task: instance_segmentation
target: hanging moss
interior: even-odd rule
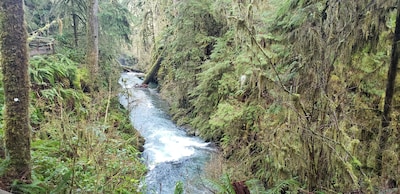
[[[250,1],[216,1],[209,7],[195,3],[191,4],[203,12],[209,12],[223,26],[218,36],[206,36],[209,22],[204,22],[203,18],[207,18],[196,10],[190,13],[188,4],[182,3],[178,10],[177,20],[168,30],[174,34],[168,39],[171,46],[166,49],[167,56],[161,66],[159,78],[162,93],[170,99],[176,118],[185,117],[187,122],[199,129],[199,135],[219,144],[226,159],[231,166],[233,176],[239,179],[256,178],[263,181],[265,186],[270,187],[295,177],[309,192],[349,192],[353,191],[374,192],[385,185],[378,183],[380,178],[374,170],[376,153],[379,146],[375,135],[380,126],[387,66],[389,62],[390,45],[394,30],[394,13],[395,1],[373,0],[352,1],[314,0],[264,1],[260,0]],[[392,142],[398,135],[393,132],[387,140],[395,144],[383,152],[387,153],[383,158],[395,166],[385,166],[384,172],[393,179],[400,179],[395,172],[399,168],[394,155],[398,150],[398,143]],[[201,49],[212,44],[212,48],[205,56]],[[393,115],[398,115],[399,108],[395,108]],[[396,128],[397,124],[390,126]]]

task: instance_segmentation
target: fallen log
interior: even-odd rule
[[[158,57],[158,58],[155,63],[152,67],[151,70],[147,73],[143,82],[143,84],[149,84],[151,82],[157,81],[155,80],[155,76],[156,76],[159,69],[164,58],[164,54],[165,48]]]
[[[125,66],[121,65],[121,69],[122,68],[124,72],[130,72],[141,73],[145,73],[141,70],[136,69],[133,67],[129,66]]]

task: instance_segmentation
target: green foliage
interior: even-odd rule
[[[119,72],[116,66],[115,58],[124,46],[121,40],[128,41],[131,34],[130,25],[134,16],[123,6],[117,1],[101,2],[102,11],[100,17],[101,26],[105,26],[102,31],[101,57],[104,80],[107,84],[107,92],[101,88],[96,96],[88,96],[86,89],[89,78],[87,69],[82,68],[85,57],[84,39],[79,41],[79,47],[75,48],[73,33],[71,16],[76,13],[78,17],[77,29],[78,37],[84,36],[86,32],[84,27],[86,11],[86,1],[65,0],[49,1],[25,0],[27,25],[30,32],[42,36],[54,36],[57,42],[56,49],[58,54],[43,56],[34,56],[30,59],[31,99],[32,151],[33,182],[29,184],[23,184],[16,182],[12,186],[13,192],[30,193],[130,193],[138,191],[139,183],[146,170],[140,159],[140,150],[144,140],[131,125],[126,111],[121,108],[116,97],[117,92],[112,84]],[[4,108],[4,90],[0,81],[0,110]],[[7,169],[7,161],[1,159],[0,173]],[[2,118],[0,120],[0,143],[3,139]],[[0,152],[4,154],[4,148],[1,143]],[[0,118],[4,115],[0,112]],[[49,25],[50,23],[59,25]]]
[[[127,6],[123,5],[122,1],[100,1],[99,4],[100,11],[98,16],[99,20],[99,26],[100,30],[99,41],[100,64],[100,76],[104,78],[99,80],[102,81],[102,85],[108,88],[109,83],[113,87],[117,87],[115,83],[109,81],[114,80],[120,75],[119,66],[116,59],[120,57],[121,53],[126,52],[125,50],[130,48],[132,43],[131,37],[133,32],[131,28],[136,19],[137,15],[129,11]]]
[[[267,192],[264,188],[261,181],[256,179],[254,179],[246,181],[246,185],[247,185],[251,194],[266,194]]]
[[[90,101],[90,98],[81,90],[84,88],[87,81],[86,70],[78,68],[78,64],[64,55],[58,54],[46,57],[36,56],[30,60],[31,67],[29,70],[32,86],[32,93],[31,97],[35,98],[34,103],[31,109],[32,116],[31,117],[33,126],[35,127],[39,125],[46,119],[46,114],[52,113],[61,114],[61,110],[65,108],[68,110],[75,110],[77,115],[81,115],[82,116],[88,114],[87,105]]]
[[[100,31],[108,36],[119,38],[122,38],[124,41],[129,42],[130,40],[129,36],[131,33],[130,25],[132,22],[131,20],[133,16],[132,15],[126,7],[116,1],[109,1],[105,2],[101,2],[101,9],[102,10],[99,15],[99,18],[101,25],[105,26],[103,28],[108,30]]]
[[[26,27],[28,27],[28,31],[33,31],[43,27],[46,23],[51,22],[50,19],[54,19],[54,15],[53,18],[50,13],[52,4],[50,1],[32,0],[25,0],[25,5],[28,11],[26,11],[25,16],[26,20],[29,25]]]
[[[111,118],[106,126],[94,123],[89,124],[84,120],[79,121],[74,114],[68,113],[63,113],[59,119],[57,115],[52,116],[48,115],[47,122],[42,124],[41,130],[36,133],[32,146],[33,167],[35,174],[35,182],[40,182],[42,187],[47,191],[54,193],[63,193],[72,191],[97,192],[111,192],[136,191],[139,186],[139,181],[146,170],[139,157],[139,152],[137,148],[142,142],[136,141],[139,139],[129,124],[129,119],[127,119],[125,114],[114,108],[119,101],[113,99],[113,104],[110,112]]]
[[[193,97],[189,95],[189,91],[197,84],[197,74],[201,68],[201,64],[209,58],[214,45],[215,37],[219,35],[222,27],[213,17],[210,9],[211,1],[207,0],[200,1],[186,1],[178,4],[178,8],[181,10],[177,16],[173,18],[171,27],[165,31],[165,35],[172,33],[172,36],[167,35],[160,41],[159,45],[169,45],[164,54],[165,56],[157,76],[158,80],[162,86],[161,94],[171,103],[171,112],[175,118],[182,118],[182,116],[189,114],[195,114],[184,111],[191,107]],[[186,119],[176,121],[181,124],[185,124]],[[187,36],[187,34],[193,34],[193,36]],[[164,91],[173,91],[172,93]],[[223,64],[227,66],[230,64]]]
[[[47,57],[37,56],[33,57],[30,61],[31,66],[30,70],[30,74],[31,82],[35,84],[35,86],[40,87],[46,88],[51,87],[55,87],[56,85],[60,85],[63,87],[68,88],[70,87],[80,89],[81,87],[79,77],[76,76],[78,71],[78,65],[74,62],[65,56],[60,54],[52,55]]]
[[[1,158],[0,163],[0,175],[4,175],[5,174],[7,169],[10,162],[9,158]],[[4,150],[3,146],[2,149]],[[3,132],[2,135],[3,137]]]
[[[47,192],[45,188],[41,185],[43,183],[39,181],[34,180],[33,183],[29,184],[23,184],[19,183],[16,181],[15,180],[11,186],[11,192],[22,193],[32,194],[39,193],[45,193]],[[32,178],[35,179],[35,177]]]
[[[234,81],[235,75],[232,66],[232,61],[226,58],[226,57],[234,53],[229,49],[228,49],[233,37],[232,31],[228,31],[223,37],[216,39],[216,43],[214,45],[214,49],[209,58],[214,60],[201,65],[201,72],[196,75],[198,84],[189,93],[191,101],[194,108],[193,113],[194,118],[191,123],[195,127],[202,131],[201,135],[207,139],[218,139],[221,135],[221,131],[217,130],[208,130],[211,126],[209,121],[208,121],[212,114],[217,108],[218,104],[222,99],[226,99],[231,95],[229,91],[238,86],[238,82]],[[220,86],[222,83],[223,87]]]
[[[184,192],[184,190],[183,183],[180,181],[176,183],[175,186],[174,194],[183,194]]]
[[[299,185],[300,183],[296,180],[293,177],[292,179],[284,180],[279,182],[274,186],[270,189],[268,189],[266,193],[268,194],[272,194],[291,193],[298,193]]]
[[[206,180],[207,182],[207,184],[215,193],[220,194],[234,194],[236,193],[232,185],[232,182],[230,176],[227,174],[223,174],[220,179],[220,180],[217,181],[213,180]]]
[[[38,56],[31,59],[31,67],[29,71],[31,77],[31,120],[33,128],[32,155],[33,182],[29,184],[23,184],[16,182],[12,187],[13,191],[28,193],[51,193],[90,192],[101,193],[118,192],[125,193],[135,191],[139,188],[139,183],[146,170],[139,157],[140,153],[138,149],[142,146],[143,141],[131,125],[126,111],[121,109],[117,98],[111,98],[109,109],[106,109],[107,104],[105,98],[94,99],[87,96],[83,90],[87,78],[85,70],[80,68],[78,64],[64,55],[56,55],[42,57]],[[105,111],[108,111],[108,118],[105,123],[103,119]],[[7,160],[0,166],[5,170]],[[88,103],[93,102],[93,107]]]
[[[211,126],[217,128],[225,127],[225,126],[229,125],[236,120],[240,119],[243,113],[240,109],[240,107],[235,107],[227,103],[219,103],[218,106],[217,110],[213,116],[212,114],[210,121],[209,121]]]
[[[395,23],[395,1],[319,1],[315,0],[261,1],[241,1],[219,0],[213,2],[205,1],[191,2],[161,2],[171,8],[161,14],[160,18],[166,19],[168,27],[156,38],[165,50],[166,56],[157,75],[162,95],[172,104],[171,112],[179,124],[189,124],[198,129],[199,135],[218,144],[227,163],[226,167],[232,179],[261,181],[256,192],[265,193],[259,186],[271,188],[268,193],[297,192],[300,188],[310,192],[345,192],[356,190],[371,192],[382,186],[375,171],[375,157],[378,145],[376,141],[380,126],[387,72]],[[389,141],[393,144],[385,152],[384,160],[394,165],[386,167],[386,175],[398,180],[398,175],[394,173],[399,166],[394,153],[398,152],[398,132],[391,131]],[[391,129],[397,129],[399,109],[395,107]],[[397,103],[400,99],[395,97]]]

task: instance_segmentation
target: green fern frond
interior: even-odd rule
[[[47,58],[41,57],[35,57],[30,60],[31,67],[29,71],[32,83],[39,85],[55,86],[57,82],[68,83],[76,83],[78,78],[78,72],[77,64],[63,55],[58,54],[58,55],[46,57]]]
[[[41,97],[42,97],[49,100],[54,103],[56,99],[62,99],[61,95],[60,94],[56,88],[51,88],[49,89],[45,89],[40,91]]]
[[[246,185],[247,185],[249,189],[251,194],[267,194],[267,192],[263,186],[262,182],[260,180],[256,179],[253,179],[246,181]]]
[[[175,185],[175,187],[174,194],[183,194],[184,192],[183,182],[182,181],[178,181]]]
[[[206,179],[206,185],[210,186],[217,194],[234,194],[236,193],[232,185],[232,183],[231,179],[229,175],[225,173],[225,174],[222,175],[221,179],[216,181],[217,180]]]
[[[34,194],[39,193],[46,193],[46,188],[42,186],[45,184],[43,182],[38,180],[34,180],[31,184],[22,184],[15,180],[11,186],[12,191],[18,193]]]
[[[272,188],[267,190],[267,194],[280,194],[286,190],[291,191],[297,191],[299,187],[300,183],[294,178],[290,178],[292,179],[283,180],[279,182],[273,187]]]

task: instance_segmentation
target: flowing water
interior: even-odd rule
[[[124,89],[120,96],[120,101],[130,112],[130,119],[133,125],[141,134],[146,139],[142,156],[149,170],[143,184],[146,193],[160,193],[170,194],[174,193],[175,186],[177,182],[182,182],[186,193],[210,193],[204,186],[202,178],[203,169],[205,164],[210,158],[214,150],[209,144],[197,137],[188,136],[183,129],[175,125],[170,119],[166,112],[167,108],[166,103],[160,99],[156,90],[152,89],[134,87],[141,84],[142,80],[138,78],[138,73],[122,73],[120,83]]]

